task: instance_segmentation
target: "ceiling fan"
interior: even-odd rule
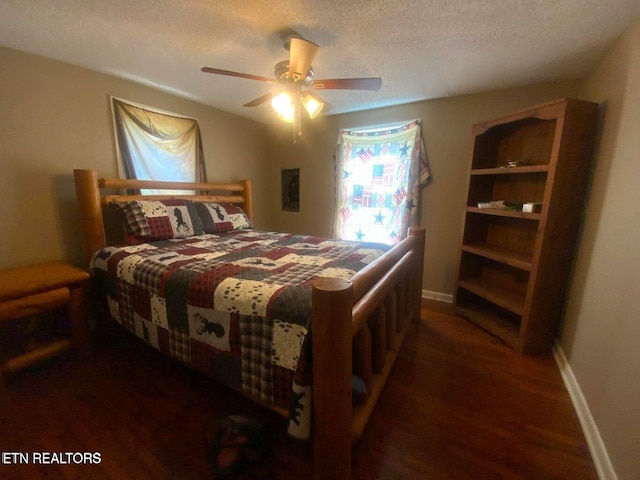
[[[285,49],[289,51],[289,59],[276,63],[274,70],[274,78],[266,77],[209,67],[202,67],[202,72],[255,80],[284,87],[279,91],[263,95],[243,105],[247,107],[256,107],[270,100],[274,109],[279,117],[286,122],[294,123],[294,141],[296,135],[300,136],[300,111],[304,108],[310,118],[316,117],[324,107],[325,103],[313,90],[331,90],[335,89],[350,90],[379,90],[382,85],[382,79],[378,77],[360,78],[314,79],[314,71],[311,64],[319,48],[317,44],[305,39],[296,32],[290,31],[282,36]]]

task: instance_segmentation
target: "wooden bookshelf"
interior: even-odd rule
[[[493,333],[522,354],[536,354],[548,352],[555,338],[557,325],[561,316],[589,175],[596,129],[598,104],[568,99],[561,99],[475,125],[472,130],[473,150],[469,168],[467,196],[454,299],[457,313]],[[520,206],[526,203],[537,203],[541,205],[539,213],[523,212]],[[506,208],[479,208],[486,203],[505,201]]]

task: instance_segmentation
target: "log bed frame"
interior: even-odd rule
[[[385,254],[354,275],[350,281],[334,278],[321,278],[315,281],[312,290],[313,354],[312,361],[313,375],[312,416],[313,468],[315,480],[351,479],[351,446],[361,435],[387,379],[410,322],[419,320],[420,312],[424,251],[424,228],[410,228],[408,237]],[[98,178],[97,172],[89,170],[74,170],[74,174],[87,260],[97,251],[106,246],[106,240],[102,208],[110,202],[142,199],[187,198],[193,201],[228,202],[239,204],[253,222],[251,180],[232,183],[185,183]],[[196,194],[152,196],[147,195],[103,194],[102,190],[129,191],[143,188],[181,190],[188,190]],[[368,393],[365,398],[354,399],[352,393],[352,371],[365,381]],[[286,411],[269,407],[286,416]]]

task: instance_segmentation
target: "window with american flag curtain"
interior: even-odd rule
[[[340,239],[394,244],[405,238],[409,227],[418,225],[421,194],[421,188],[429,182],[430,176],[422,134],[420,121],[416,120],[402,125],[372,129],[341,130],[336,152],[336,209],[334,227],[334,235]]]

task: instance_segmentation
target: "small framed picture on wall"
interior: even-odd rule
[[[292,211],[299,212],[299,201],[300,195],[299,191],[300,185],[300,179],[299,168],[293,169],[281,169],[281,183],[282,211]]]

